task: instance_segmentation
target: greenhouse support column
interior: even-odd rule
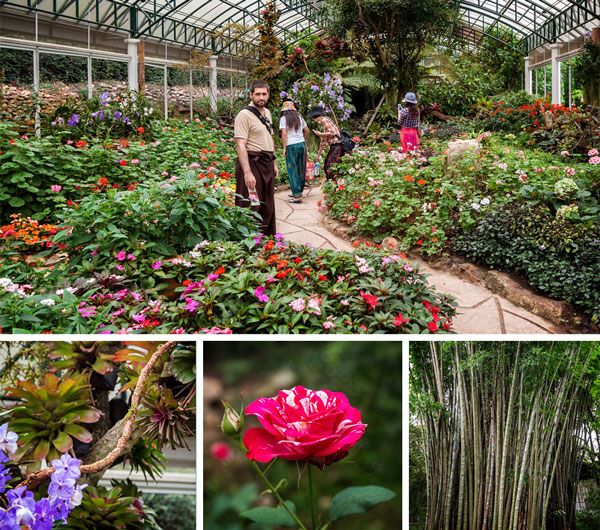
[[[144,42],[140,41],[137,46],[138,68],[138,74],[137,72],[138,80],[138,89],[141,95],[145,95],[145,49]]]
[[[218,57],[214,55],[209,56],[210,76],[210,107],[212,113],[216,114],[218,110],[218,102],[217,79],[217,61]]]
[[[138,79],[138,47],[139,39],[125,39],[126,44],[127,42],[129,60],[128,67],[128,83],[129,89],[134,90],[139,90]]]
[[[189,102],[190,108],[190,121],[194,120],[193,119],[193,72],[191,68],[189,71],[189,92],[190,98]]]
[[[91,55],[87,55],[87,74],[88,96],[88,100],[92,98],[93,94],[93,82],[92,75],[93,77],[92,63],[92,59]]]
[[[551,63],[552,79],[551,89],[552,91],[552,104],[560,104],[561,95],[560,86],[560,62],[558,61],[558,57],[560,48],[560,44],[557,43],[550,45],[552,61]]]
[[[35,106],[34,125],[36,134],[38,137],[41,135],[40,116],[40,107],[39,84],[40,73],[39,72],[39,48],[36,46],[33,51],[33,86]]]
[[[524,64],[525,86],[525,91],[530,94],[532,94],[532,73],[529,66],[530,64],[530,59],[528,56],[524,58]]]
[[[167,120],[169,116],[168,115],[168,66],[164,65],[163,85],[164,101],[164,119]]]

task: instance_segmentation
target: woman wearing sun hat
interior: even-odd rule
[[[327,147],[329,149],[324,162],[324,166],[325,175],[328,180],[333,178],[331,166],[340,161],[343,154],[340,131],[338,127],[330,118],[325,116],[325,109],[321,106],[313,106],[307,117],[314,120],[323,127],[323,131],[313,130],[314,134],[320,137],[320,142],[316,162],[319,162],[322,153]]]
[[[420,111],[417,105],[416,95],[412,92],[407,92],[404,98],[404,102],[407,106],[399,112],[398,121],[401,128],[401,132],[400,137],[403,150],[404,153],[418,148],[419,142]]]
[[[310,131],[304,119],[296,109],[292,101],[285,101],[282,107],[279,127],[282,135],[283,151],[286,163],[291,191],[289,202],[296,203],[302,202],[302,195],[305,185],[307,154],[306,144]]]

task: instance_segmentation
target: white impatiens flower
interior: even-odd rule
[[[474,210],[479,210],[480,208],[480,204],[478,203],[472,203],[471,206]]]
[[[483,205],[489,205],[491,201],[490,200],[490,199],[486,197],[486,198],[481,199],[480,204]]]
[[[48,298],[49,299],[44,299],[39,302],[42,305],[50,307],[55,305],[56,303],[54,299]]]

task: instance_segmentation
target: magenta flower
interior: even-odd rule
[[[154,269],[158,269],[161,268],[162,264],[163,263],[159,260],[157,260],[150,266]]]
[[[82,317],[87,318],[94,316],[95,312],[95,308],[93,307],[82,307],[78,309]]]
[[[362,436],[367,425],[362,423],[360,411],[350,406],[345,394],[326,390],[312,391],[299,385],[289,390],[281,390],[275,398],[260,398],[246,407],[245,413],[257,416],[263,428],[251,428],[246,431],[243,442],[248,449],[247,458],[261,462],[268,462],[276,457],[288,460],[298,460],[313,464],[321,468],[344,458]]]
[[[186,304],[184,308],[186,310],[192,313],[194,313],[196,310],[198,306],[198,302],[193,299],[188,297],[189,298],[185,298]]]
[[[51,186],[51,191],[57,193],[61,191],[62,187],[60,185],[56,185],[56,184]]]
[[[116,259],[120,261],[124,261],[126,258],[126,253],[125,251],[121,251],[116,255]]]
[[[265,287],[263,286],[259,286],[254,290],[254,295],[257,297],[259,301],[265,303],[269,302],[269,298],[265,293]]]

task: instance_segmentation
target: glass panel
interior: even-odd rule
[[[145,65],[145,88],[146,96],[153,108],[155,113],[158,113],[157,116],[164,117],[164,68],[160,66]]]
[[[189,119],[190,99],[189,76],[189,70],[186,68],[169,67],[167,75],[168,81],[168,99],[169,117],[184,119]]]
[[[194,116],[204,117],[210,115],[210,106],[209,95],[210,91],[209,84],[209,74],[207,70],[192,70],[193,96],[193,102]]]
[[[561,100],[560,102],[566,106],[569,106],[571,91],[569,73],[570,63],[570,59],[560,63],[561,91]]]
[[[128,62],[100,59],[96,59],[92,58],[92,74],[93,94],[97,96],[102,93],[109,92],[112,96],[125,91],[128,85]]]
[[[40,56],[40,92],[45,91],[63,100],[61,103],[67,98],[74,99],[83,99],[87,98],[88,87],[87,82],[87,57],[41,53]]]
[[[1,85],[0,102],[0,120],[4,119],[21,123],[28,126],[32,126],[34,122],[35,111],[33,93],[33,52],[28,50],[18,50],[6,48],[0,48],[0,81]]]

